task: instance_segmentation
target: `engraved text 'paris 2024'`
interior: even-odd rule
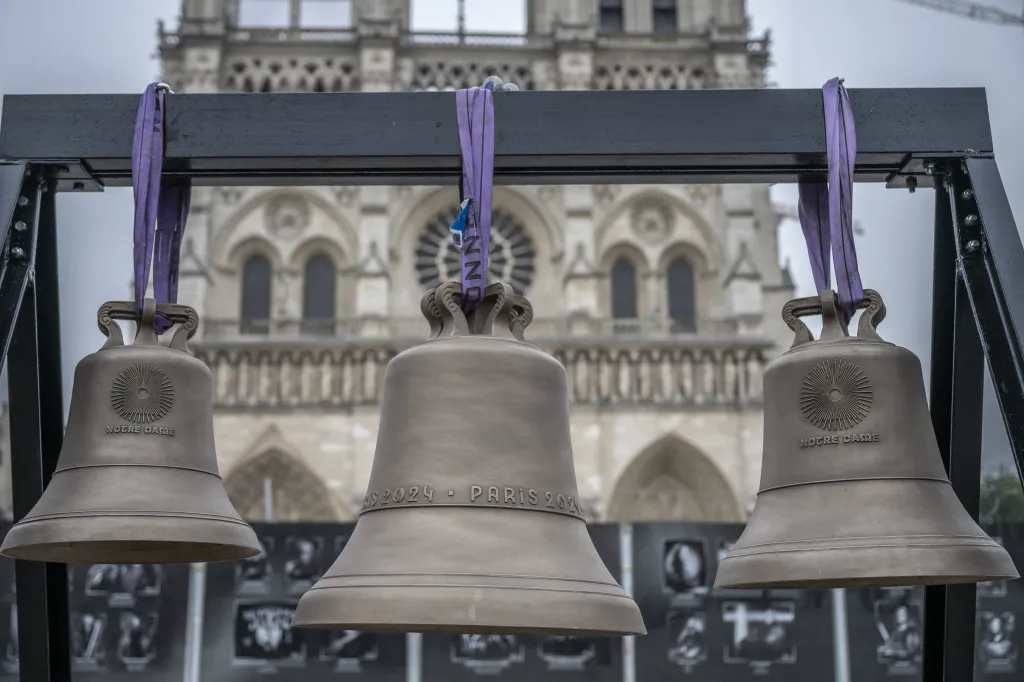
[[[429,485],[388,488],[370,491],[365,496],[361,512],[372,511],[391,507],[417,505],[468,506],[515,508],[554,512],[584,518],[579,502],[575,497],[561,493],[530,488],[473,484],[468,487],[462,486],[455,488],[437,490]]]

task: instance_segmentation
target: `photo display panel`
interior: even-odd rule
[[[76,680],[118,682],[137,680],[149,682],[180,682],[183,678],[189,580],[189,567],[184,565],[100,564],[68,564],[70,638],[73,676]],[[0,639],[3,647],[0,674],[4,679],[18,679],[19,655],[14,560],[0,557],[0,588],[4,592],[0,604]],[[0,533],[6,534],[10,527],[9,521],[0,525]]]
[[[977,585],[978,602],[975,638],[975,682],[994,682],[1024,679],[1024,663],[1021,659],[1021,650],[1024,645],[1024,637],[1020,631],[1024,626],[1024,584],[1020,578],[1012,581],[1002,580],[981,583]],[[1024,524],[996,524],[984,530],[1008,551],[1019,571],[1024,567]]]
[[[852,680],[879,680],[896,677],[912,682],[922,678],[923,622],[924,587],[894,587],[846,590],[848,633]]]
[[[521,637],[505,635],[423,635],[423,682],[477,682],[482,679],[522,682],[618,682],[622,679],[622,637]],[[616,581],[621,583],[620,560],[620,527],[616,524],[588,524],[588,530],[599,555]]]
[[[690,524],[642,523],[633,525],[633,590],[649,635],[636,638],[636,682],[661,682],[672,679],[739,681],[744,680],[784,680],[788,682],[819,682],[833,678],[832,606],[827,592],[788,590],[716,590],[712,588],[718,563],[744,530],[741,524]]]
[[[333,563],[347,542],[355,524],[253,524],[263,550],[257,557],[242,561],[211,564],[207,566],[202,662],[203,678],[220,682],[247,682],[252,679],[309,682],[344,679],[353,681],[404,682],[406,675],[406,635],[339,630],[292,629],[292,616],[300,598]]]

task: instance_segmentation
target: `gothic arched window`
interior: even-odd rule
[[[666,275],[667,285],[668,310],[673,332],[691,332],[696,330],[696,295],[693,269],[689,261],[682,257],[676,257],[668,266]]]
[[[631,260],[625,257],[619,257],[614,262],[611,269],[611,314],[613,318],[633,320],[639,318],[638,307],[637,275],[635,265]]]
[[[536,252],[532,240],[520,222],[511,215],[496,208],[492,213],[490,237],[489,279],[509,283],[518,294],[525,294],[534,280]],[[458,216],[458,209],[454,207],[438,214],[429,222],[419,240],[414,253],[414,265],[420,285],[426,288],[434,287],[443,282],[460,278],[460,252],[451,239],[449,228]]]
[[[261,254],[253,254],[244,262],[242,275],[241,316],[241,332],[247,334],[266,334],[269,330],[269,323],[271,315],[271,299],[272,267],[269,259]]]
[[[333,260],[326,254],[321,252],[313,255],[306,263],[304,272],[302,325],[303,333],[310,334],[333,334],[336,309],[336,269]]]

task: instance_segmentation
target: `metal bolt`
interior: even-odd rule
[[[15,230],[20,232],[25,230],[27,227],[26,223],[23,221],[16,221],[14,225]]]
[[[970,240],[966,245],[967,252],[971,253],[975,252],[979,250],[981,245],[978,240]]]
[[[918,186],[918,179],[914,176],[909,176],[906,181],[907,187],[911,194],[915,193]]]
[[[964,200],[970,200],[974,198],[974,194],[973,190],[969,189],[965,189],[961,194],[961,198]]]
[[[13,247],[11,250],[11,255],[15,258],[20,259],[24,257],[25,255],[24,249],[20,247]]]
[[[924,168],[927,175],[934,175],[935,166],[934,162],[927,162],[924,164]]]
[[[979,220],[977,214],[970,214],[964,217],[964,222],[966,226],[973,226],[977,224]]]
[[[28,198],[24,196],[19,196],[17,201],[17,205],[22,207],[27,205],[29,202]]]
[[[83,191],[85,188],[84,182],[81,182],[77,181],[73,183],[73,191]]]

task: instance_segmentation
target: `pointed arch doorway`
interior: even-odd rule
[[[297,459],[276,449],[271,449],[253,458],[232,473],[224,482],[229,498],[243,519],[250,521],[266,521],[266,479],[271,481],[270,487],[274,522],[333,522],[342,520],[333,503],[332,494],[317,475]]]
[[[709,522],[732,523],[745,521],[741,507],[728,482],[713,462],[699,449],[675,436],[668,436],[650,445],[635,458],[619,478],[608,507],[607,520],[621,522]]]

